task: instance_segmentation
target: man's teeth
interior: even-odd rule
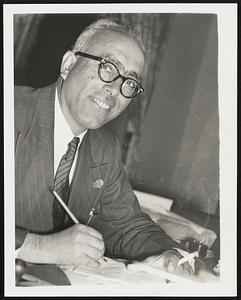
[[[111,107],[104,102],[103,101],[93,97],[94,102],[98,104],[101,108],[105,109],[109,109]]]

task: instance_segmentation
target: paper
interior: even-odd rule
[[[101,264],[99,268],[90,268],[82,266],[72,266],[68,265],[60,266],[66,274],[71,282],[72,285],[89,283],[100,284],[110,283],[111,284],[119,284],[123,283],[127,284],[138,283],[159,283],[182,282],[191,282],[188,280],[183,278],[158,269],[143,263],[134,262],[126,265],[125,261],[120,261],[105,257],[105,261],[101,259]]]
[[[160,213],[167,211],[165,210],[170,211],[171,207],[173,203],[173,200],[160,196],[135,190],[133,190],[138,199],[139,203],[140,203],[141,207],[149,208]]]

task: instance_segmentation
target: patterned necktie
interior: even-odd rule
[[[69,192],[69,175],[71,167],[73,163],[77,148],[78,147],[79,139],[78,137],[74,137],[70,143],[68,144],[68,148],[67,152],[63,155],[61,159],[55,175],[54,184],[54,189],[64,202],[67,204],[68,200]],[[65,211],[61,205],[55,197],[53,204],[53,228],[56,229],[63,224],[65,215]]]

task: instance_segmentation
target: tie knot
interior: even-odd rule
[[[76,150],[78,146],[79,141],[79,137],[74,137],[68,144],[68,148],[67,152],[65,156],[66,160],[70,160],[74,157]]]

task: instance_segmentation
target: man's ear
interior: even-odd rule
[[[65,80],[69,72],[72,68],[76,62],[77,60],[76,56],[75,55],[71,50],[67,51],[63,57],[61,65],[60,74],[61,77]]]

